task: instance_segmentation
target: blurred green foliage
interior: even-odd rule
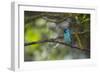
[[[78,29],[80,31],[89,31],[89,32],[86,33],[82,35],[78,35],[80,39],[82,46],[87,49],[90,49],[90,20],[90,14],[76,13],[62,13],[46,12],[41,12],[29,11],[25,11],[24,14],[24,43],[26,43],[34,41],[38,41],[42,40],[49,39],[52,37],[59,36],[57,32],[61,29],[56,30],[55,26],[57,26],[54,24],[58,24],[62,22],[67,18],[69,17],[73,19],[74,19],[76,20],[72,22],[80,27],[77,28],[77,26],[72,26],[72,29]],[[78,50],[65,46],[61,45],[62,44],[58,44],[47,42],[46,43],[36,44],[31,45],[27,46],[24,47],[24,61],[33,61],[50,60],[59,60],[70,59],[74,59],[89,58],[90,56],[89,52],[88,54],[82,51]],[[72,37],[77,41],[74,36]],[[52,23],[52,26],[49,24]],[[78,41],[77,43],[79,43]]]

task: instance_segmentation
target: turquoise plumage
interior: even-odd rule
[[[70,46],[72,42],[71,35],[71,30],[69,28],[65,28],[64,31],[64,41],[66,44],[70,44]]]

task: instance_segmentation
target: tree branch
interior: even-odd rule
[[[57,43],[67,46],[72,47],[70,48],[74,48],[84,51],[88,51],[89,53],[89,50],[85,49],[84,49],[70,45],[63,42],[58,41],[55,39],[47,39],[49,40],[45,40],[33,42],[25,43],[24,46],[27,46],[35,44],[40,44],[48,42]]]
[[[59,40],[61,38],[63,38],[63,36],[62,36],[52,39],[43,40],[30,42],[28,43],[24,43],[24,46],[27,46],[35,44],[40,44],[48,42],[57,43],[67,46],[72,47],[70,48],[75,48],[83,51],[90,52],[90,50],[77,47],[64,43],[66,42],[56,41]],[[76,34],[82,34],[86,33],[86,31],[84,32],[79,32]],[[74,33],[73,34],[74,36]]]

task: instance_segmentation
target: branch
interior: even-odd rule
[[[89,50],[85,49],[84,49],[70,45],[63,42],[58,41],[55,39],[47,39],[49,40],[45,40],[33,42],[25,43],[24,46],[27,46],[35,44],[40,44],[48,42],[57,43],[61,44],[65,46],[70,46],[68,47],[79,49],[80,50],[89,52]]]
[[[75,32],[71,33],[74,35],[75,34],[84,34],[90,32],[89,30],[85,30],[87,31],[79,32]]]
[[[45,16],[43,15],[45,14],[41,13],[38,15],[33,15],[28,17],[26,16],[25,20],[25,24],[30,23],[28,22],[32,21],[37,18],[40,17]]]
[[[63,38],[63,36],[59,36],[61,37],[58,37],[54,39],[50,39],[37,41],[26,43],[24,43],[24,46],[27,46],[35,44],[40,44],[48,42],[57,43],[67,46],[72,47],[70,48],[75,48],[83,51],[90,52],[90,50],[77,47],[64,43],[66,42],[57,41],[58,39]],[[84,32],[79,32],[76,34],[82,34],[86,33],[86,31]],[[73,34],[74,34],[74,33],[73,32]]]

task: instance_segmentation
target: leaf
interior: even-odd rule
[[[46,20],[42,18],[39,18],[35,20],[35,24],[38,26],[44,26],[45,25],[47,21]]]
[[[25,34],[25,41],[30,42],[35,41],[39,41],[41,38],[41,36],[38,30],[37,29],[33,29],[31,28],[27,30]],[[31,46],[36,47],[39,45],[37,44]]]

